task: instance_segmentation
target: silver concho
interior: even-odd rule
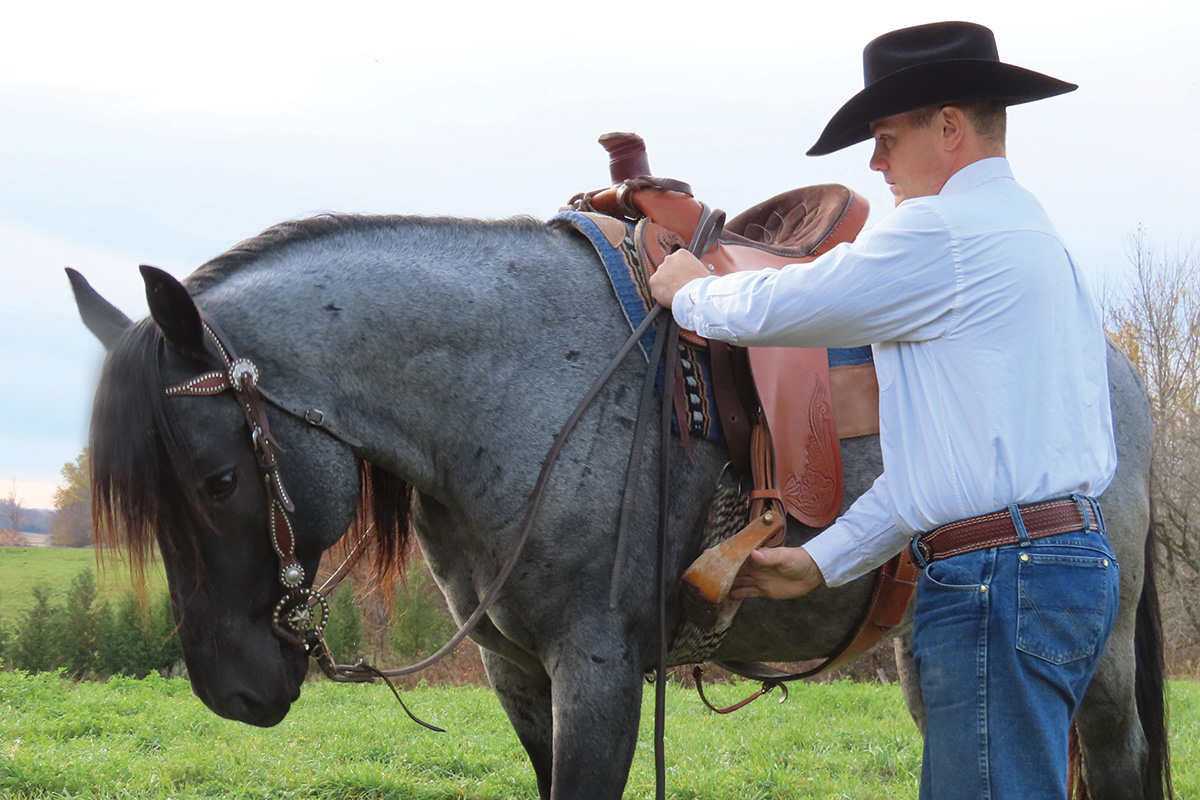
[[[305,576],[303,568],[298,564],[292,564],[281,569],[280,580],[283,585],[289,588],[296,588],[300,586],[303,581]]]
[[[303,639],[310,632],[321,633],[328,622],[331,610],[327,601],[321,594],[310,589],[300,589],[297,593],[287,595],[278,602],[273,613],[273,625],[280,630]]]
[[[230,379],[232,384],[235,389],[242,389],[242,377],[249,374],[251,384],[257,386],[259,375],[257,368],[253,363],[246,359],[239,359],[233,363],[230,369]]]

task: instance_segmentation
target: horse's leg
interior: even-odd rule
[[[892,639],[899,680],[907,708],[922,736],[924,736],[926,725],[926,713],[920,681],[913,657],[911,630]]]
[[[643,674],[631,651],[630,641],[589,638],[554,643],[556,652],[547,660],[552,667],[554,722],[554,775],[551,797],[555,800],[620,800],[626,784],[637,740],[641,708]]]
[[[486,673],[521,743],[528,755],[536,775],[539,793],[542,800],[551,798],[551,781],[553,765],[553,722],[550,679],[546,676],[534,676],[507,659],[488,650],[480,648]]]

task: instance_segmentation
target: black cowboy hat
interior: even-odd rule
[[[1077,86],[1037,72],[1000,62],[994,36],[991,30],[981,25],[964,22],[940,22],[898,30],[879,36],[864,48],[864,88],[837,111],[807,154],[811,156],[828,154],[871,137],[869,123],[889,116],[932,105],[995,98],[1010,106],[1073,91]]]

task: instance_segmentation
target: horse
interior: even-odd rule
[[[298,699],[308,663],[303,643],[276,636],[280,553],[268,532],[272,487],[262,480],[239,404],[220,397],[167,396],[165,390],[223,365],[203,332],[209,321],[256,369],[256,377],[279,405],[307,409],[306,413],[270,413],[270,432],[294,510],[291,537],[306,588],[321,557],[356,522],[372,542],[375,574],[382,581],[399,574],[413,534],[455,620],[469,618],[513,549],[542,461],[580,397],[629,335],[628,326],[590,244],[577,234],[525,217],[491,221],[407,216],[326,215],[278,224],[202,265],[182,282],[157,269],[142,267],[151,315],[134,323],[69,269],[80,315],[108,350],[96,392],[90,437],[97,540],[143,565],[156,546],[164,565],[193,692],[218,715],[260,726],[275,725]],[[644,678],[656,663],[655,539],[658,511],[656,478],[646,469],[633,486],[625,568],[614,578],[614,540],[646,361],[637,355],[624,361],[564,442],[519,562],[472,634],[492,686],[532,764],[541,798],[620,798],[634,753]],[[1110,346],[1108,363],[1120,468],[1101,500],[1121,569],[1121,612],[1076,720],[1086,787],[1097,800],[1161,798],[1170,791],[1164,715],[1161,633],[1157,625],[1149,496],[1151,422],[1145,390],[1130,362]],[[787,601],[747,600],[712,659],[725,662],[814,660],[830,655],[864,614],[873,586],[870,577]],[[694,438],[687,453],[671,444],[664,570],[675,581],[698,553],[708,503],[728,471],[724,446]],[[842,441],[846,506],[883,470],[877,435]],[[898,639],[909,711],[922,724],[922,700]],[[791,521],[786,543],[798,546],[817,532]],[[677,597],[666,608],[667,631],[682,624]],[[663,447],[648,436],[641,455],[653,463]],[[305,418],[314,409],[327,426]]]

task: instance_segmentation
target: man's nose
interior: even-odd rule
[[[887,161],[881,153],[878,145],[876,145],[869,162],[870,169],[882,172],[886,170],[887,166]]]

